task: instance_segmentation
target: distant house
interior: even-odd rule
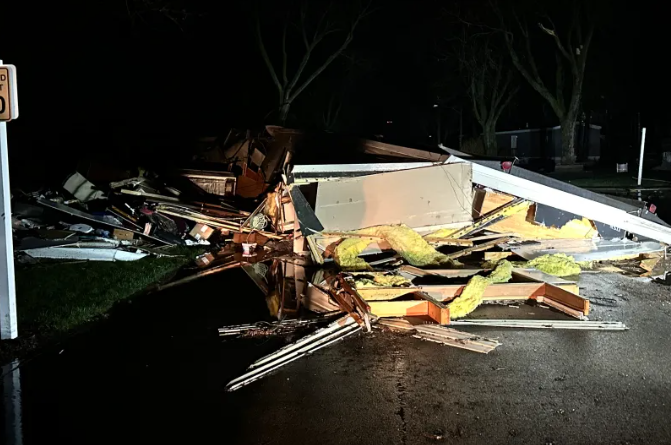
[[[560,126],[549,128],[524,129],[496,132],[499,154],[516,156],[521,159],[538,158],[553,159],[558,162],[561,158],[561,131]],[[576,135],[576,155],[578,161],[599,161],[601,153],[601,126],[590,124],[586,132],[584,124],[578,124]]]

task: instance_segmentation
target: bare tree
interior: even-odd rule
[[[466,82],[467,91],[471,101],[474,116],[482,128],[482,137],[486,155],[493,156],[498,155],[498,150],[496,138],[496,125],[501,114],[519,89],[519,85],[514,80],[514,68],[507,63],[501,52],[496,50],[494,40],[498,32],[479,32],[475,33],[464,30],[462,38],[457,41],[457,54],[462,75]]]
[[[562,163],[570,164],[575,162],[575,140],[576,124],[580,111],[580,105],[587,58],[595,27],[594,22],[585,17],[585,7],[582,2],[575,1],[573,6],[570,24],[562,37],[549,14],[542,17],[546,24],[538,22],[537,26],[544,35],[551,38],[555,53],[554,92],[548,87],[539,71],[532,49],[532,41],[534,37],[530,32],[527,20],[514,13],[515,31],[505,23],[503,16],[499,11],[499,16],[504,32],[506,45],[514,65],[531,86],[548,102],[560,122],[562,138]],[[515,40],[515,36],[521,36],[519,47]],[[566,76],[565,65],[568,66],[570,74]],[[583,21],[588,22],[583,28]]]
[[[313,30],[309,30],[307,0],[301,6],[297,27],[304,47],[299,65],[293,74],[289,75],[289,57],[287,49],[287,38],[289,30],[288,19],[284,22],[281,39],[281,46],[282,58],[280,68],[276,69],[268,54],[262,36],[260,19],[258,13],[256,17],[256,30],[258,46],[266,66],[279,94],[279,122],[284,125],[287,119],[290,108],[295,99],[335,60],[347,49],[354,37],[355,30],[363,18],[370,13],[370,4],[359,9],[355,17],[341,28],[332,18],[334,14],[331,7],[327,7],[316,21],[316,25]],[[331,51],[329,56],[310,73],[306,74],[306,69],[313,56],[316,49],[326,36],[339,33],[343,34],[341,43]]]

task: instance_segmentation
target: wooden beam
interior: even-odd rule
[[[419,292],[415,294],[417,298],[425,299],[429,302],[428,313],[429,317],[433,319],[437,323],[442,325],[449,324],[450,318],[449,313],[449,309],[446,305],[439,301],[434,300],[431,296],[423,292]]]
[[[372,301],[368,303],[371,309],[371,313],[379,317],[393,317],[416,316],[427,316],[439,324],[449,324],[449,310],[445,305],[429,300],[396,301]]]
[[[549,298],[543,297],[538,297],[537,302],[544,304],[576,318],[582,319],[585,314],[582,312],[571,308],[555,301]]]
[[[550,300],[581,312],[585,315],[588,315],[589,311],[589,300],[586,299],[552,284],[547,283],[545,287],[545,293],[544,300],[546,303]]]
[[[485,290],[483,298],[487,300],[524,299],[532,299],[538,296],[544,295],[545,287],[544,283],[496,283],[488,286]],[[466,285],[429,285],[420,287],[423,292],[439,294],[442,296],[442,301],[449,301],[460,295],[463,291]]]
[[[413,300],[409,301],[370,301],[369,304],[371,309],[371,313],[379,317],[393,317],[416,316],[421,316],[428,315],[429,302],[425,300]]]
[[[574,294],[579,295],[579,287],[577,282],[567,280],[547,274],[535,269],[529,269],[515,268],[512,273],[514,280],[525,282],[543,282],[552,284]]]

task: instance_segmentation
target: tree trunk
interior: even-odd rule
[[[285,126],[288,117],[289,111],[291,104],[291,102],[285,102],[280,106],[279,115],[279,119],[281,126]]]
[[[575,133],[577,116],[569,114],[561,122],[561,136],[562,150],[561,163],[565,165],[575,164],[576,159],[575,152]]]
[[[496,138],[495,127],[493,124],[488,123],[488,124],[483,125],[483,143],[486,156],[498,156],[498,147]]]

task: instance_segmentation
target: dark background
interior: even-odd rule
[[[168,4],[181,14],[165,13],[152,8],[153,3],[131,0],[36,2],[4,1],[0,7],[0,29],[4,30],[0,56],[5,62],[17,65],[21,117],[8,125],[13,183],[60,180],[83,160],[95,160],[128,166],[186,162],[192,155],[193,140],[198,136],[225,135],[231,127],[260,130],[267,123],[276,123],[277,93],[257,49],[253,24],[254,4],[261,13],[264,37],[272,55],[279,39],[284,14],[296,2],[190,1]],[[374,12],[361,23],[347,52],[310,85],[292,107],[288,126],[319,129],[330,98],[334,95],[343,102],[335,132],[371,137],[383,133],[386,141],[419,146],[432,144],[436,120],[434,105],[439,99],[451,146],[457,146],[458,110],[463,111],[465,136],[475,136],[478,132],[453,61],[438,58],[440,46],[456,28],[445,11],[488,8],[488,2],[468,1],[376,1]],[[663,138],[669,136],[669,87],[666,50],[669,39],[663,5],[639,1],[603,2],[599,7],[599,24],[588,63],[582,108],[598,115],[608,140],[601,155],[606,159],[636,154],[638,120],[648,128],[648,151],[659,151]],[[538,94],[520,79],[522,88],[497,125],[499,130],[558,125],[554,115]],[[338,42],[335,35],[314,57],[321,58]],[[326,2],[312,1],[309,7],[319,10]],[[522,1],[508,3],[518,8],[529,7]],[[300,41],[289,41],[290,49],[299,49]]]

